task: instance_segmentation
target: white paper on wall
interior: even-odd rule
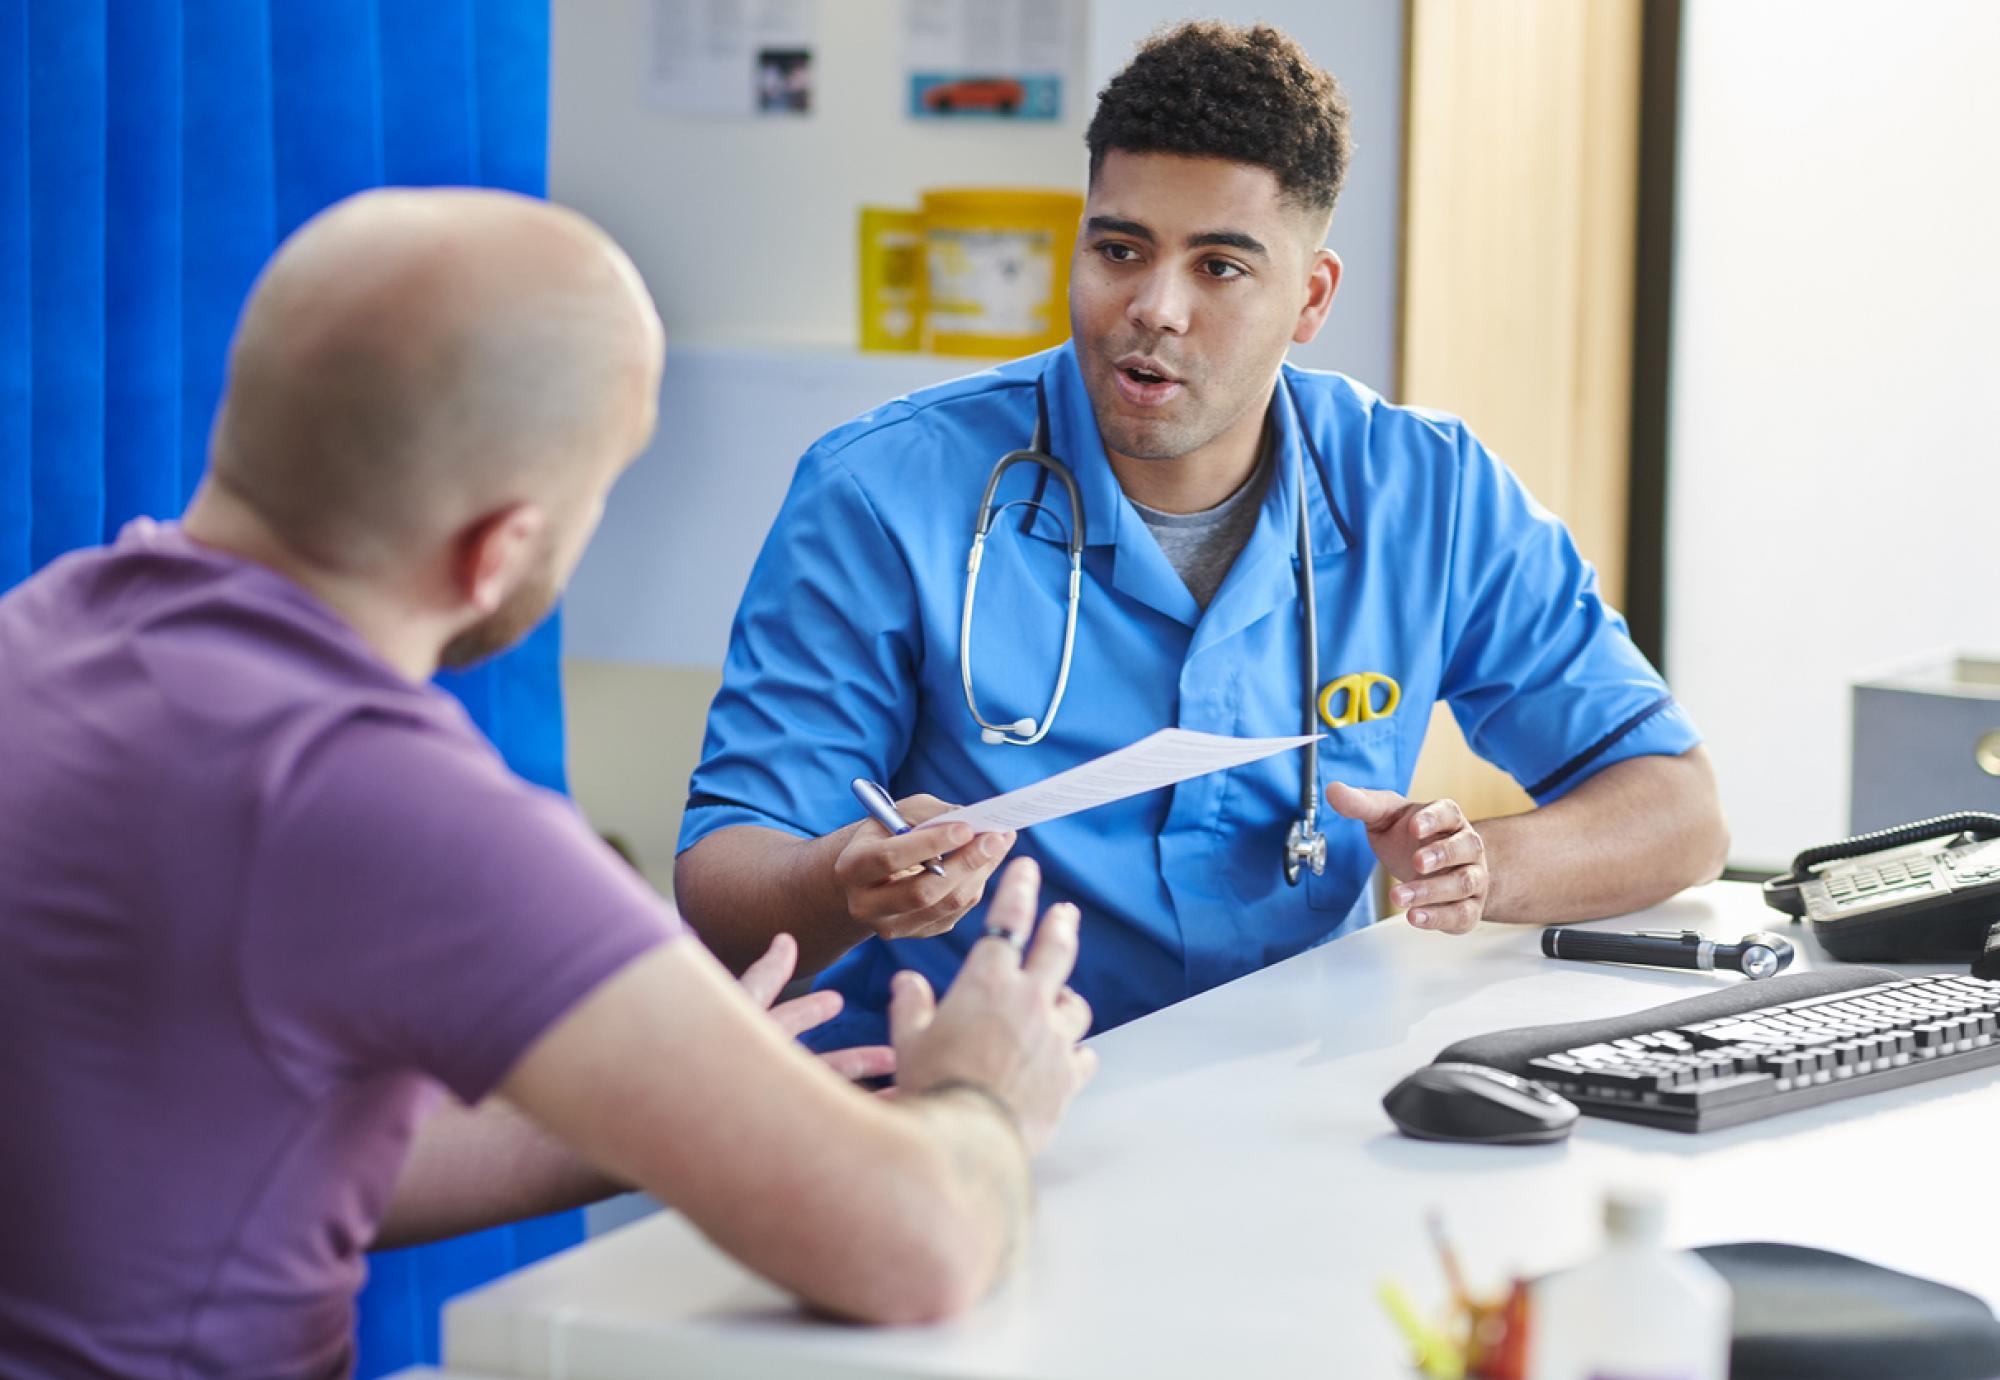
[[[644,87],[648,104],[668,114],[717,117],[803,117],[813,113],[814,51],[820,0],[654,0]]]

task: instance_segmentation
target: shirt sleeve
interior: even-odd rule
[[[540,1036],[608,977],[651,948],[684,932],[677,916],[585,823],[567,799],[514,777],[482,741],[427,725],[362,714],[319,733],[267,791],[245,877],[241,982],[252,1018],[278,1064],[311,1092],[324,1080],[413,1068],[437,1078],[468,1104],[486,1095]]]
[[[1701,736],[1660,675],[1631,640],[1626,623],[1602,598],[1595,570],[1581,555],[1563,524],[1535,500],[1515,475],[1460,426],[1456,523],[1449,560],[1443,687],[1471,747],[1512,774],[1538,803],[1549,803],[1607,765],[1639,755],[1677,755],[1699,744]]]
[[[709,712],[702,757],[692,777],[679,842],[682,852],[716,830],[746,823],[817,838],[859,816],[849,783],[859,775],[884,783],[906,754],[916,710],[921,630],[913,571],[854,476],[838,457],[809,451],[752,571],[734,623],[721,684]]]

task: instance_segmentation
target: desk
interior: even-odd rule
[[[1394,1274],[1426,1305],[1446,1293],[1423,1226],[1425,1209],[1439,1208],[1474,1284],[1569,1265],[1595,1248],[1602,1188],[1636,1181],[1668,1195],[1668,1238],[1679,1245],[1769,1238],[1828,1248],[1947,1282],[2000,1302],[2000,1254],[1969,1218],[2000,1123],[1999,1070],[1982,1070],[1695,1137],[1585,1117],[1567,1144],[1527,1149],[1413,1142],[1395,1135],[1378,1101],[1395,1081],[1455,1039],[1504,1027],[1617,1014],[1742,979],[1556,962],[1540,956],[1538,930],[1494,924],[1457,938],[1390,923],[1369,928],[1098,1037],[1103,1068],[1040,1163],[1037,1231],[1018,1275],[967,1317],[937,1327],[873,1330],[811,1320],[669,1213],[643,1220],[455,1301],[445,1313],[446,1353],[451,1366],[514,1375],[619,1380],[658,1376],[1215,1377],[1404,1377],[1401,1345],[1373,1299],[1376,1279]],[[1795,967],[1825,963],[1804,932],[1763,907],[1754,886],[1718,882],[1626,920],[1654,928],[1694,928],[1732,938],[1751,928],[1781,929],[1802,949]]]

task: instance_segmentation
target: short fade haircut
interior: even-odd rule
[[[1086,137],[1093,184],[1108,152],[1159,153],[1215,158],[1262,167],[1275,176],[1285,197],[1304,209],[1330,215],[1342,185],[1350,154],[1348,105],[1336,80],[1312,61],[1295,39],[1263,23],[1246,28],[1217,21],[1192,21],[1155,34],[1101,92]]]

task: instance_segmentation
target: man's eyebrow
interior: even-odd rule
[[[1270,254],[1264,244],[1249,234],[1239,231],[1219,230],[1190,235],[1184,242],[1186,248],[1219,247],[1234,248],[1268,260]],[[1092,216],[1085,224],[1089,234],[1116,234],[1150,243],[1156,243],[1156,237],[1149,227],[1139,222],[1108,216]]]
[[[1215,231],[1191,236],[1185,241],[1187,248],[1208,247],[1230,247],[1268,259],[1268,251],[1262,243],[1250,235],[1235,231]]]
[[[1150,243],[1154,242],[1156,237],[1149,228],[1138,222],[1107,216],[1093,216],[1086,222],[1086,229],[1093,234],[1103,233],[1123,235]]]

